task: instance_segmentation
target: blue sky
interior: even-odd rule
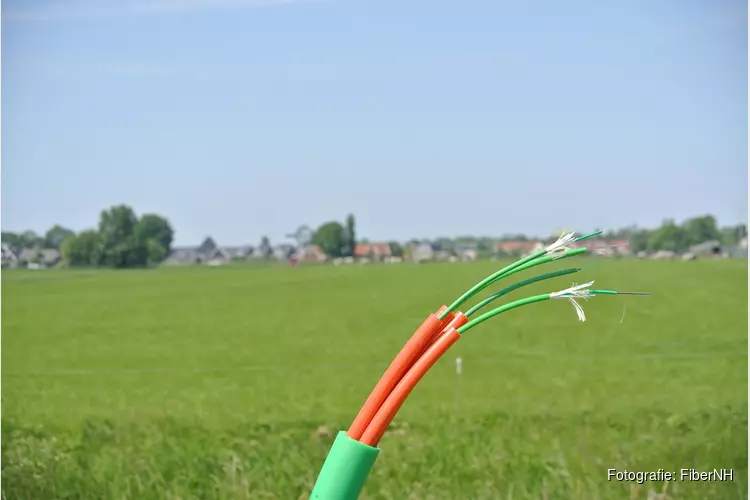
[[[265,234],[277,242],[303,222],[313,226],[355,213],[359,235],[373,240],[524,232],[545,235],[563,226],[582,230],[630,225],[656,226],[664,219],[714,213],[724,225],[747,220],[748,131],[747,2],[738,1],[670,0],[599,1],[589,0],[517,2],[491,1],[229,0],[2,1],[2,229],[43,231],[57,222],[77,230],[95,226],[101,209],[119,203],[129,203],[138,213],[155,212],[167,216],[175,229],[176,244],[196,244],[209,234],[220,244],[256,243]]]

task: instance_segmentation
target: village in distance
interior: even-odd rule
[[[553,235],[543,238],[520,235],[493,237],[461,237],[378,242],[356,237],[354,216],[349,214],[343,224],[335,221],[328,222],[315,229],[303,224],[283,242],[274,245],[264,236],[258,245],[220,246],[210,235],[198,246],[171,246],[174,232],[167,219],[155,214],[146,214],[139,219],[129,206],[121,205],[102,212],[98,229],[76,233],[59,225],[54,226],[43,237],[30,230],[19,233],[2,231],[2,268],[41,269],[55,267],[153,267],[157,265],[203,265],[216,266],[245,262],[277,261],[296,265],[300,263],[333,264],[459,262],[491,259],[524,257],[545,247],[560,235]],[[659,227],[652,230],[634,227],[605,231],[598,237],[585,243],[591,255],[605,257],[631,257],[655,259],[747,258],[747,229],[745,224],[719,227],[714,216],[706,215],[685,220],[680,225],[668,219]]]

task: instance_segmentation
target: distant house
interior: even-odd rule
[[[211,237],[207,237],[197,249],[201,254],[207,255],[212,252],[218,248],[215,242]]]
[[[411,251],[411,259],[415,262],[419,263],[434,260],[435,256],[434,250],[431,244],[427,243],[421,243],[414,247]]]
[[[220,248],[216,248],[206,253],[204,262],[208,265],[214,266],[223,265],[230,263],[232,259],[232,257],[230,253],[224,249]]]
[[[280,244],[272,249],[272,254],[276,259],[281,260],[287,260],[292,257],[295,253],[295,247],[290,244]]]
[[[235,260],[243,260],[248,258],[252,256],[254,252],[254,248],[248,244],[244,246],[234,247],[220,247],[228,255],[230,259]]]
[[[204,264],[210,261],[216,262],[216,257],[215,253],[217,249],[217,245],[211,237],[207,237],[198,247],[173,247],[164,262],[165,265]]]
[[[728,248],[728,255],[733,258],[748,258],[748,244],[747,237],[745,237],[740,240],[738,244],[732,248]]]
[[[458,260],[449,251],[445,250],[435,250],[433,245],[433,256],[434,260],[439,261],[443,261]]]
[[[164,262],[165,265],[186,265],[193,264],[224,265],[229,263],[233,260],[245,259],[252,255],[253,251],[253,247],[249,246],[231,247],[218,247],[212,238],[208,237],[197,247],[173,247]]]
[[[748,258],[748,250],[747,246],[738,245],[728,250],[728,255],[733,258]]]
[[[496,254],[514,256],[523,256],[531,253],[542,247],[541,243],[530,241],[505,241],[503,242],[497,242],[493,245],[493,249]]]
[[[567,248],[588,248],[587,255],[602,256],[608,257],[632,255],[633,251],[628,239],[619,239],[607,240],[594,238],[583,241],[568,243]],[[546,243],[551,243],[555,240],[550,240]]]
[[[660,250],[650,255],[650,258],[654,260],[670,260],[676,258],[676,252],[669,250]]]
[[[17,255],[17,263],[23,266],[46,267],[51,267],[57,264],[61,258],[61,254],[57,249],[51,248],[44,249],[36,248],[23,248]]]
[[[690,253],[697,257],[720,257],[725,256],[726,252],[722,244],[717,240],[710,240],[690,247],[689,252]]]
[[[18,254],[17,256],[16,251],[7,244],[2,244],[2,267],[13,267],[19,263]]]
[[[616,239],[608,242],[608,244],[613,250],[616,254],[621,255],[632,255],[632,250],[629,239]]]
[[[380,261],[381,260],[386,259],[392,256],[390,245],[387,243],[359,243],[355,245],[354,253],[355,257],[362,259],[367,259]]]
[[[459,260],[464,261],[473,261],[477,259],[478,255],[478,249],[476,245],[457,245],[455,249],[455,253]]]
[[[199,251],[198,247],[173,247],[166,258],[163,263],[166,265],[175,265],[198,264],[205,262],[205,255]]]
[[[320,247],[317,245],[311,244],[300,246],[297,251],[297,255],[298,259],[302,261],[313,262],[326,262],[327,257]]]
[[[588,248],[588,255],[611,257],[619,254],[620,247],[615,245],[622,245],[627,244],[629,249],[629,242],[626,240],[607,241],[599,239],[592,239],[576,243],[569,244],[568,246],[572,248]]]

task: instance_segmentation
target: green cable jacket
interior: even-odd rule
[[[361,491],[380,450],[357,441],[348,437],[344,431],[340,431],[337,436],[320,472],[310,496],[310,500],[356,500],[359,496]]]

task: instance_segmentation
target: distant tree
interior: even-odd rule
[[[666,250],[678,252],[686,250],[691,245],[691,238],[689,233],[684,227],[676,225],[673,220],[668,220],[663,223],[661,227],[651,233],[648,242],[648,249],[651,251]]]
[[[44,246],[47,248],[54,248],[59,250],[64,240],[71,236],[75,236],[75,232],[60,225],[55,225],[50,229],[46,232],[44,239]]]
[[[168,251],[160,242],[155,239],[146,239],[147,261],[148,265],[156,265],[160,263],[167,257]]]
[[[1,232],[2,243],[6,244],[12,247],[19,247],[23,246],[23,242],[20,234],[15,233],[11,232]]]
[[[601,235],[601,238],[605,240],[605,241],[609,241],[614,240],[618,238],[618,234],[617,230],[610,230],[612,229],[604,231]]]
[[[472,236],[467,236],[458,236],[452,240],[454,245],[477,245],[479,238]]]
[[[633,252],[639,252],[648,250],[650,236],[651,232],[644,229],[633,231],[629,238],[630,247]]]
[[[74,267],[83,266],[95,266],[99,264],[100,258],[100,240],[98,232],[93,230],[86,230],[77,235],[70,236],[63,241],[60,249],[63,261],[66,265]]]
[[[619,229],[613,231],[613,235],[614,235],[613,239],[629,239],[635,234],[642,230],[637,227],[638,226],[632,225],[627,227]]]
[[[42,246],[44,242],[43,238],[42,238],[33,231],[27,230],[21,234],[21,246],[28,248],[32,248]]]
[[[126,205],[117,205],[101,212],[99,226],[99,234],[102,251],[100,264],[106,267],[119,268],[141,267],[148,264],[148,249],[145,241],[139,241],[136,231],[138,220],[132,208]]]
[[[724,245],[730,246],[734,246],[738,244],[742,238],[747,237],[747,226],[744,224],[738,224],[740,225],[725,227],[720,230],[721,236],[721,240]]]
[[[344,227],[338,222],[332,221],[321,225],[316,231],[313,239],[314,243],[318,245],[327,256],[331,257],[341,257],[345,248],[345,243],[346,236]]]
[[[524,234],[506,234],[501,237],[498,241],[504,242],[511,241],[515,241],[524,242],[529,240],[529,238]]]
[[[719,240],[721,237],[721,233],[718,229],[716,219],[710,215],[704,215],[704,216],[692,218],[685,221],[682,225],[686,233],[689,246],[713,240]]]
[[[266,236],[262,236],[260,244],[258,249],[260,256],[261,254],[264,258],[268,258],[272,254],[273,250],[269,238]]]
[[[356,243],[355,219],[353,214],[349,214],[346,218],[345,239],[345,244],[341,255],[348,256],[353,256]]]
[[[171,248],[174,232],[168,221],[163,217],[156,214],[145,214],[138,221],[135,230],[138,241],[143,242],[148,246],[148,241],[152,240],[159,244],[163,249],[164,256],[166,256]],[[151,249],[148,254],[151,255]]]
[[[388,243],[392,257],[403,257],[404,255],[404,250],[403,246],[399,243],[394,241],[392,241]]]
[[[492,238],[484,237],[479,238],[476,244],[478,252],[484,253],[489,252],[493,249],[494,242]]]

